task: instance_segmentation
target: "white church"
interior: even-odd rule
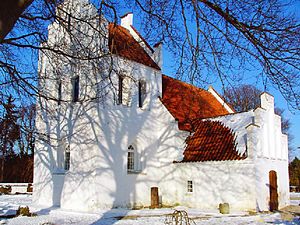
[[[121,18],[121,24],[110,23],[97,14],[97,9],[86,0],[67,0],[56,8],[58,17],[67,18],[65,23],[57,20],[48,26],[48,41],[44,45],[54,46],[59,52],[60,48],[74,57],[61,56],[51,51],[40,51],[39,58],[40,96],[37,101],[36,127],[38,133],[34,156],[34,186],[33,199],[36,204],[46,207],[58,206],[64,209],[89,212],[116,207],[131,208],[151,207],[151,187],[158,187],[159,206],[172,206],[179,205],[203,209],[217,209],[220,203],[229,203],[231,210],[246,210],[263,211],[281,208],[289,204],[288,152],[287,136],[281,133],[281,118],[274,113],[274,97],[267,93],[261,93],[261,106],[247,112],[236,113],[212,87],[204,90],[162,74],[162,43],[151,47],[133,26],[133,16],[130,12]]]

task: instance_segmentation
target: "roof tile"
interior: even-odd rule
[[[191,85],[167,76],[163,75],[162,79],[163,91],[162,102],[174,118],[178,120],[179,129],[192,132],[191,136],[186,139],[186,146],[183,159],[181,162],[195,162],[212,161],[235,160],[241,160],[246,158],[246,153],[240,155],[236,149],[237,146],[234,132],[219,121],[202,120],[204,119],[229,114],[225,107],[209,92]]]
[[[246,151],[242,155],[237,151],[237,147],[235,135],[231,129],[227,127],[219,121],[213,121],[205,120],[207,121],[198,120],[194,122],[195,132],[191,136],[186,139],[187,146],[184,152],[184,159],[180,162],[192,162],[213,161],[236,160],[241,160],[247,157]]]
[[[127,29],[119,25],[110,22],[109,27],[109,49],[112,54],[116,54],[127,59],[140,63],[158,70],[160,70],[160,68],[147,53],[144,49],[134,38]]]
[[[223,115],[229,114],[225,107],[208,91],[198,88],[194,86],[164,75],[163,74],[162,81],[162,87],[163,91],[162,98],[162,102],[174,118],[178,120],[179,129],[183,130],[192,131],[193,129],[193,120],[197,119],[201,119],[213,117]]]

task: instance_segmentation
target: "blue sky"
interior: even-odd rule
[[[290,120],[291,125],[290,128],[290,133],[293,137],[291,144],[294,150],[291,154],[290,159],[296,156],[300,159],[300,112],[290,107],[287,101],[283,97],[279,91],[270,84],[266,86],[266,91],[273,95],[275,99],[275,106],[284,109],[284,117]],[[254,85],[260,89],[260,90],[264,90],[261,83],[260,83],[257,75],[259,71],[251,71],[250,73],[246,72],[244,79],[242,80],[243,84],[250,84]],[[174,75],[174,74],[171,68],[173,61],[172,57],[165,49],[164,51],[163,73],[164,73],[170,76]],[[289,11],[295,13],[297,18],[300,19],[300,0],[292,1],[292,5],[287,9],[287,13]],[[215,82],[210,84],[221,94],[223,92],[220,82]],[[217,75],[212,74],[213,77]],[[138,20],[139,18],[134,18]],[[138,17],[138,15],[134,16]]]
[[[292,145],[294,148],[294,153],[293,155],[298,157],[299,159],[300,157],[300,149],[297,148],[298,147],[300,148],[300,112],[299,110],[297,111],[294,110],[289,107],[287,102],[286,101],[278,91],[273,89],[271,93],[275,98],[275,102],[277,106],[283,109],[285,109],[285,117],[290,120],[291,124],[290,132],[293,137],[292,144]]]
[[[275,99],[276,106],[285,110],[284,115],[286,118],[290,120],[291,124],[290,132],[294,137],[292,144],[295,150],[292,156],[298,156],[300,159],[300,149],[297,150],[298,145],[300,148],[300,110],[296,111],[290,108],[287,102],[282,96],[279,91],[270,85],[268,85],[266,91],[273,95]],[[164,73],[170,76],[174,76],[174,71],[172,67],[175,61],[165,48],[163,52],[164,53],[163,60],[163,73]],[[136,30],[140,31],[142,35],[143,33],[140,29],[140,23],[141,18],[139,17],[139,13],[127,7],[131,6],[125,5],[119,12],[121,16],[128,12],[133,12],[134,16],[133,20],[134,22],[134,26],[138,29]],[[262,84],[259,84],[259,80],[257,77],[258,72],[252,71],[251,74],[245,74],[245,79],[243,80],[243,84],[255,84],[259,89],[263,90]],[[287,7],[287,12],[294,12],[299,19],[300,17],[300,0],[291,0],[291,6]],[[210,84],[220,93],[222,93],[222,87],[219,82],[215,83],[215,82]],[[211,74],[211,76],[216,76],[215,74]],[[90,0],[93,2],[95,0]],[[208,83],[207,87],[210,85]]]
[[[296,111],[289,108],[288,104],[282,96],[275,88],[269,86],[267,91],[275,97],[275,102],[276,106],[285,110],[284,116],[289,119],[291,123],[291,127],[290,131],[294,138],[292,144],[294,147],[295,151],[294,155],[300,157],[300,148],[298,151],[296,147],[300,147],[300,111]],[[174,61],[171,55],[164,49],[164,53],[163,72],[164,73],[171,76],[175,75],[172,68]],[[293,7],[289,8],[289,10],[296,12],[298,19],[300,16],[300,1],[295,1]],[[253,81],[256,74],[253,70],[252,74],[246,74],[248,78],[243,81],[244,84],[251,83],[257,83],[257,81]],[[134,25],[140,32],[140,19],[138,13],[133,12],[134,14]],[[210,84],[220,93],[223,93],[222,88],[219,82],[215,82]],[[124,8],[121,13],[125,13],[130,11],[132,11]],[[211,74],[212,77],[217,75]],[[261,87],[258,88],[262,89]],[[209,83],[207,86],[208,87]]]
[[[289,119],[291,123],[290,132],[293,137],[294,137],[291,143],[294,149],[294,151],[290,157],[291,159],[295,157],[296,155],[299,159],[300,157],[300,150],[296,148],[300,146],[300,111],[296,111],[290,108],[287,101],[283,98],[280,92],[270,85],[269,87],[268,85],[268,92],[274,96],[275,102],[276,107],[278,107],[285,110],[284,113],[285,118]],[[172,65],[173,61],[171,56],[166,49],[164,49],[163,54],[163,73],[167,75],[171,76],[175,75],[173,74]],[[223,92],[222,87],[218,81],[217,83],[213,83],[211,84],[217,92],[218,91],[221,95]],[[248,84],[247,83],[248,80],[249,84],[253,84],[250,79],[245,79],[244,84]],[[252,81],[254,80],[255,74],[251,74],[251,75],[246,77],[253,77]],[[261,87],[258,88],[262,89]]]

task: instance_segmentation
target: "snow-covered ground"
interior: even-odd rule
[[[290,195],[290,204],[293,205],[300,205],[300,193],[291,192]]]
[[[55,208],[45,209],[39,209],[31,204],[31,195],[0,195],[0,224],[28,225],[32,224],[37,225],[62,225],[66,224],[86,225],[90,224],[95,225],[135,225],[139,224],[146,225],[154,225],[165,224],[166,220],[171,218],[167,215],[174,211],[174,209],[167,208],[150,210],[152,209],[133,210],[115,209],[104,211],[104,210],[94,214],[83,213],[67,211]],[[297,216],[291,220],[283,219],[280,213],[257,214],[251,216],[246,212],[235,212],[228,215],[223,215],[217,212],[206,212],[195,209],[181,208],[177,207],[176,209],[187,210],[189,217],[193,219],[196,225],[221,225],[225,224],[232,225],[268,225],[273,224],[280,225],[285,225],[300,224],[300,220]],[[33,217],[21,217],[23,216],[8,219],[2,217],[13,214],[20,205],[23,206],[29,205],[31,211],[37,213],[37,216]],[[291,194],[292,203],[297,206],[300,202],[300,193]]]

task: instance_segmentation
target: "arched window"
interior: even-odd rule
[[[143,80],[139,80],[138,85],[138,103],[140,108],[142,108],[146,97],[146,82]]]
[[[131,144],[128,148],[127,161],[127,169],[130,173],[130,171],[134,171],[135,169],[135,150],[133,146]]]
[[[141,173],[143,169],[144,165],[144,158],[141,152],[138,151],[135,144],[132,144],[128,146],[127,153],[127,172],[130,173]]]

